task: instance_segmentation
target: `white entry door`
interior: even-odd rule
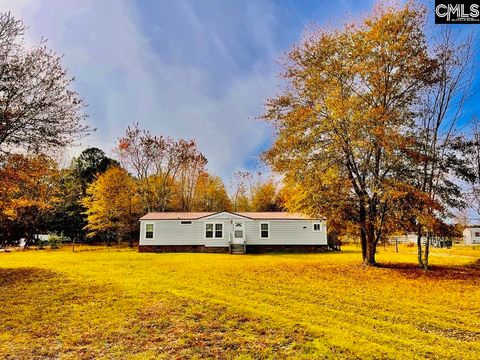
[[[234,221],[233,224],[234,227],[233,232],[233,238],[235,243],[243,243],[243,242],[245,238],[244,227],[244,223],[242,222],[238,222]]]

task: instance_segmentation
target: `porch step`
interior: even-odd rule
[[[245,254],[244,247],[244,245],[240,244],[231,244],[231,254]]]

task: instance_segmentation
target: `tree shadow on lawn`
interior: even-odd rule
[[[49,270],[36,268],[26,267],[21,268],[0,268],[0,288],[4,289],[8,287],[14,286],[23,283],[33,283],[38,281],[45,280],[49,279],[57,275],[55,272]]]
[[[304,326],[297,324],[289,328],[275,324],[270,321],[236,309],[231,309],[226,305],[212,303],[189,298],[176,297],[171,294],[166,294],[161,298],[151,302],[142,309],[134,320],[136,327],[128,347],[135,352],[139,352],[143,349],[149,348],[154,350],[157,356],[162,355],[172,358],[235,358],[241,354],[248,358],[299,358],[312,344],[314,337]]]
[[[378,268],[383,269],[388,269],[393,270],[403,276],[409,278],[418,278],[423,277],[436,280],[480,280],[480,259],[479,259],[467,265],[457,265],[453,266],[441,265],[431,265],[427,271],[417,265],[418,264],[406,263],[381,263],[377,265]]]
[[[104,287],[91,283],[80,283],[70,279],[62,273],[46,269],[30,267],[20,268],[0,268],[0,320],[0,335],[8,346],[0,347],[0,359],[15,359],[19,358],[34,359],[57,358],[59,354],[71,352],[79,355],[81,346],[68,338],[71,334],[76,337],[76,317],[88,312],[84,304],[92,304],[92,309],[105,292]],[[95,352],[87,350],[85,358],[95,358]],[[78,308],[82,309],[80,314]]]

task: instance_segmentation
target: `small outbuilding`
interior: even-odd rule
[[[467,245],[474,245],[479,244],[480,246],[480,226],[478,227],[468,227],[464,229],[463,234],[464,244]]]
[[[300,214],[281,212],[153,212],[147,214],[140,219],[140,233],[139,252],[178,252],[183,251],[239,253],[251,253],[275,251],[310,252],[328,250],[326,219],[322,218],[313,218]]]

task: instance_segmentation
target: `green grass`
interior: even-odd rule
[[[432,257],[433,270],[425,273],[415,267],[415,248],[402,248],[398,254],[389,249],[379,249],[378,260],[386,266],[379,268],[362,268],[359,251],[353,247],[339,253],[300,255],[255,255],[235,256],[220,254],[148,254],[131,251],[97,251],[73,253],[66,250],[13,252],[0,254],[0,358],[14,359],[49,358],[73,359],[110,358],[152,359],[157,358],[237,358],[242,359],[321,358],[419,358],[480,359],[480,248],[459,248],[447,250],[434,250]]]

